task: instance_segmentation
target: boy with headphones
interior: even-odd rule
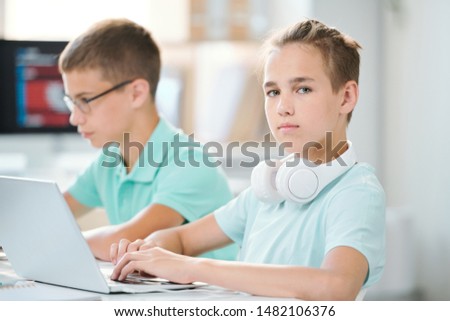
[[[67,202],[74,215],[78,217],[95,207],[104,207],[111,225],[84,232],[88,242],[96,258],[109,261],[111,244],[123,238],[136,239],[145,237],[155,231],[194,221],[229,201],[232,196],[225,175],[217,168],[208,167],[203,163],[190,161],[203,159],[202,148],[189,146],[188,137],[159,116],[154,102],[160,73],[160,55],[158,47],[146,29],[124,18],[101,21],[69,43],[60,56],[59,67],[64,83],[66,103],[71,112],[70,123],[78,128],[78,132],[95,147],[103,149],[99,156],[77,179],[64,195]],[[210,258],[235,259],[237,245],[206,254]]]
[[[252,172],[252,186],[226,205],[207,216],[191,224],[154,233],[146,239],[133,242],[123,240],[111,247],[111,259],[117,264],[111,278],[122,280],[130,273],[136,270],[181,283],[199,281],[257,295],[277,297],[292,297],[309,300],[354,300],[362,288],[367,288],[380,279],[384,265],[384,241],[385,199],[384,192],[371,166],[357,162],[353,147],[347,139],[346,128],[358,99],[359,45],[349,37],[317,21],[309,20],[297,24],[272,37],[268,42],[264,59],[263,83],[266,115],[272,133],[279,143],[289,145],[290,155],[275,166],[261,162]],[[211,249],[226,245],[233,241],[240,246],[239,263],[190,257]],[[208,230],[207,234],[198,232]]]

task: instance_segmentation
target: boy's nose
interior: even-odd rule
[[[293,115],[294,113],[294,108],[292,100],[288,97],[280,97],[280,99],[277,107],[277,111],[279,115],[284,115],[282,116],[289,115]]]
[[[85,115],[81,112],[77,106],[75,106],[75,107],[71,113],[69,119],[70,124],[73,126],[77,126],[85,123],[86,119]]]

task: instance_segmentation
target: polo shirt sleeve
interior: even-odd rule
[[[385,198],[384,191],[378,183],[369,179],[366,183],[361,183],[348,186],[336,193],[330,203],[329,212],[327,215],[326,230],[326,244],[325,253],[338,246],[347,246],[355,249],[362,253],[367,259],[369,267],[369,273],[366,285],[372,284],[381,278],[385,257]]]
[[[169,207],[175,210],[179,213],[189,222],[194,221],[212,212],[229,201],[233,197],[225,176],[219,168],[215,167],[208,167],[203,164],[198,166],[185,161],[183,166],[172,166],[168,168],[162,168],[158,178],[158,183],[156,184],[152,203],[158,203]]]
[[[243,241],[250,211],[254,212],[258,209],[251,205],[251,188],[249,187],[228,203],[214,212],[214,215],[218,224],[224,233],[231,239],[240,246],[242,246]]]
[[[101,199],[96,182],[96,179],[99,163],[101,161],[100,157],[92,163],[78,176],[73,184],[69,187],[68,191],[72,197],[82,204],[88,207],[98,207],[103,205]]]

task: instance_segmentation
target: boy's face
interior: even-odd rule
[[[326,132],[332,132],[333,138],[333,143],[338,140],[345,140],[346,120],[346,114],[342,114],[340,108],[343,98],[343,91],[333,93],[330,80],[326,73],[322,56],[319,50],[309,45],[289,44],[274,50],[269,54],[265,65],[263,90],[265,94],[265,108],[267,120],[272,133],[279,143],[293,144],[291,148],[287,148],[288,152],[302,152],[305,147],[318,143],[325,147],[325,140]],[[317,148],[311,148],[308,155],[310,159],[314,161],[311,157],[322,158],[321,152],[317,152]]]
[[[78,132],[85,138],[89,140],[92,146],[98,148],[109,142],[115,141],[120,143],[123,139],[123,133],[129,132],[130,126],[129,116],[131,108],[126,108],[129,103],[129,99],[127,93],[127,86],[119,90],[115,90],[89,103],[90,111],[84,114],[76,105],[70,116],[70,123],[78,128]],[[93,70],[71,71],[62,75],[64,83],[65,94],[73,100],[78,100],[84,98],[89,99],[111,88],[116,85],[102,79],[100,71],[92,69]]]

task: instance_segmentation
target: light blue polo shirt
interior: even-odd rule
[[[373,168],[366,164],[359,163],[331,183],[311,202],[303,205],[289,201],[273,204],[264,203],[257,199],[251,188],[246,190],[228,204],[215,211],[215,218],[225,234],[241,246],[239,260],[245,262],[302,266],[319,268],[326,254],[332,249],[338,246],[347,246],[356,249],[366,257],[369,265],[369,273],[364,286],[368,287],[380,279],[385,264],[385,197],[384,192],[374,173]]]
[[[206,166],[203,160],[203,151],[201,147],[189,147],[187,136],[179,130],[170,125],[162,117],[140,155],[139,161],[128,174],[121,158],[118,146],[111,146],[103,150],[98,157],[77,179],[68,191],[76,200],[88,207],[103,207],[106,211],[108,217],[111,224],[118,224],[128,221],[144,208],[155,203],[167,206],[175,210],[185,218],[187,222],[194,221],[218,208],[231,200],[232,195],[225,176],[220,168]],[[233,245],[216,251],[208,253],[207,257],[226,259],[234,259],[237,252],[237,246]],[[131,144],[132,148],[139,148]]]

